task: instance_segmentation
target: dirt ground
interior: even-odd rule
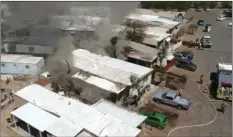
[[[16,107],[16,106],[15,102],[11,102],[11,103],[2,108],[1,115],[1,135],[5,137],[5,136],[12,137],[21,136],[19,135],[18,134],[7,127],[8,124],[6,120],[8,118],[10,118],[10,114]]]

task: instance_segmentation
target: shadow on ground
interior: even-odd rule
[[[187,81],[187,77],[184,75],[178,75],[174,73],[168,72],[165,74],[167,75],[166,80],[166,87],[171,89],[174,90],[183,89]]]

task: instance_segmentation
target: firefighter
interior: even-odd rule
[[[200,84],[203,84],[204,79],[204,75],[201,75],[200,78]]]
[[[221,105],[221,108],[220,109],[222,113],[224,113],[226,108],[226,105],[224,101],[223,101]]]
[[[181,88],[178,94],[180,96],[182,96],[183,92],[183,90]]]

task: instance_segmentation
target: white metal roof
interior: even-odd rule
[[[108,80],[126,85],[131,85],[130,76],[134,75],[139,78],[140,78],[152,72],[152,69],[141,66],[135,64],[120,60],[112,58],[107,56],[103,56],[91,53],[89,51],[81,49],[77,49],[79,50],[75,50],[72,52],[74,68],[75,67],[85,71],[103,78]]]
[[[107,91],[113,92],[114,93],[119,94],[124,88],[119,87],[114,83],[105,79],[100,78],[92,75],[80,72],[77,73],[71,77],[76,78],[77,78],[83,81],[84,81],[89,84],[94,85],[98,87]]]
[[[130,14],[130,15],[125,17],[126,19],[137,20],[145,22],[157,22],[170,25],[174,25],[175,26],[179,24],[179,22],[174,21],[157,16],[153,15],[140,14],[142,15],[136,14]]]
[[[58,119],[51,125],[46,129],[46,131],[53,135],[57,137],[66,137],[64,136],[70,137],[74,137],[83,130],[83,128],[69,121],[64,118],[61,117]]]
[[[76,137],[95,137],[95,136],[91,134],[84,130],[80,132]]]
[[[24,121],[35,128],[42,132],[46,130],[50,125],[58,119],[59,118],[55,116],[33,105],[29,103],[26,104],[12,112],[10,113],[12,114],[18,118]]]
[[[94,108],[90,107],[79,111],[79,115],[74,119],[75,123],[78,123],[87,130],[97,136],[136,136],[142,131],[140,130],[129,125],[128,125],[119,119],[107,113],[102,112]]]
[[[83,128],[84,128],[97,136],[106,136],[104,135],[111,136],[136,136],[141,130],[135,128],[128,125],[122,121],[109,114],[104,113],[81,102],[77,100],[72,99],[65,97],[60,96],[57,94],[44,88],[41,86],[34,84],[32,84],[22,89],[14,94],[37,106],[52,113],[56,114]]]
[[[81,102],[80,101],[65,97],[59,95],[41,86],[36,84],[32,84],[16,92],[15,95],[16,95],[33,104],[41,108],[58,115],[61,115],[70,111],[70,110],[74,111],[76,109],[80,109],[89,106]],[[46,100],[48,101],[45,101]]]
[[[158,54],[158,50],[154,48],[138,43],[132,41],[120,39],[119,41],[118,39],[117,45],[118,47],[123,48],[128,46],[129,47],[133,48],[134,50],[127,54],[129,55],[126,56],[130,57],[146,61],[153,61],[157,58]]]
[[[232,71],[232,64],[228,63],[218,63],[218,69],[221,70],[225,70]]]
[[[101,99],[101,100],[91,106],[105,113],[111,114],[113,116],[123,121],[127,124],[133,127],[137,127],[148,117],[140,115],[134,112],[127,110],[124,108],[115,104],[113,104],[113,103],[103,99]]]
[[[1,56],[1,60],[2,62],[15,63],[30,64],[36,64],[40,61],[43,60],[43,57],[35,57],[27,55],[23,55],[11,54],[2,54]]]
[[[159,35],[159,34],[164,35],[169,33],[166,32],[170,29],[158,27],[147,27],[146,30],[145,34],[146,33],[153,33]],[[170,33],[170,35],[171,35],[171,34]]]

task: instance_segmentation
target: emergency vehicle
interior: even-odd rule
[[[218,83],[217,83],[218,85],[216,97],[217,99],[221,99],[225,100],[232,101],[232,64],[228,63],[218,63],[217,68],[218,79]]]

